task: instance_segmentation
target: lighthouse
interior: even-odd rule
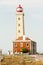
[[[24,35],[25,35],[24,26],[24,15],[22,6],[19,4],[19,5],[16,9],[16,39]]]
[[[22,6],[19,4],[19,5],[16,9],[16,38],[13,42],[13,53],[20,53],[24,47],[26,49],[30,52],[28,53],[35,54],[36,54],[36,42],[25,36],[24,23],[25,23],[24,20],[24,14]],[[27,31],[28,33],[28,30]]]

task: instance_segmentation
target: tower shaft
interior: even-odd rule
[[[24,31],[24,13],[22,12],[16,12],[16,39],[19,37],[24,35],[25,34]]]

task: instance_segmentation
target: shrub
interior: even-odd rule
[[[25,53],[29,52],[27,48],[22,48],[22,52]]]

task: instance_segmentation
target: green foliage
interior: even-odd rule
[[[22,48],[22,52],[25,53],[29,52],[27,48]]]

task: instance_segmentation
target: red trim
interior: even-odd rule
[[[17,12],[22,12],[22,10],[17,10]]]

